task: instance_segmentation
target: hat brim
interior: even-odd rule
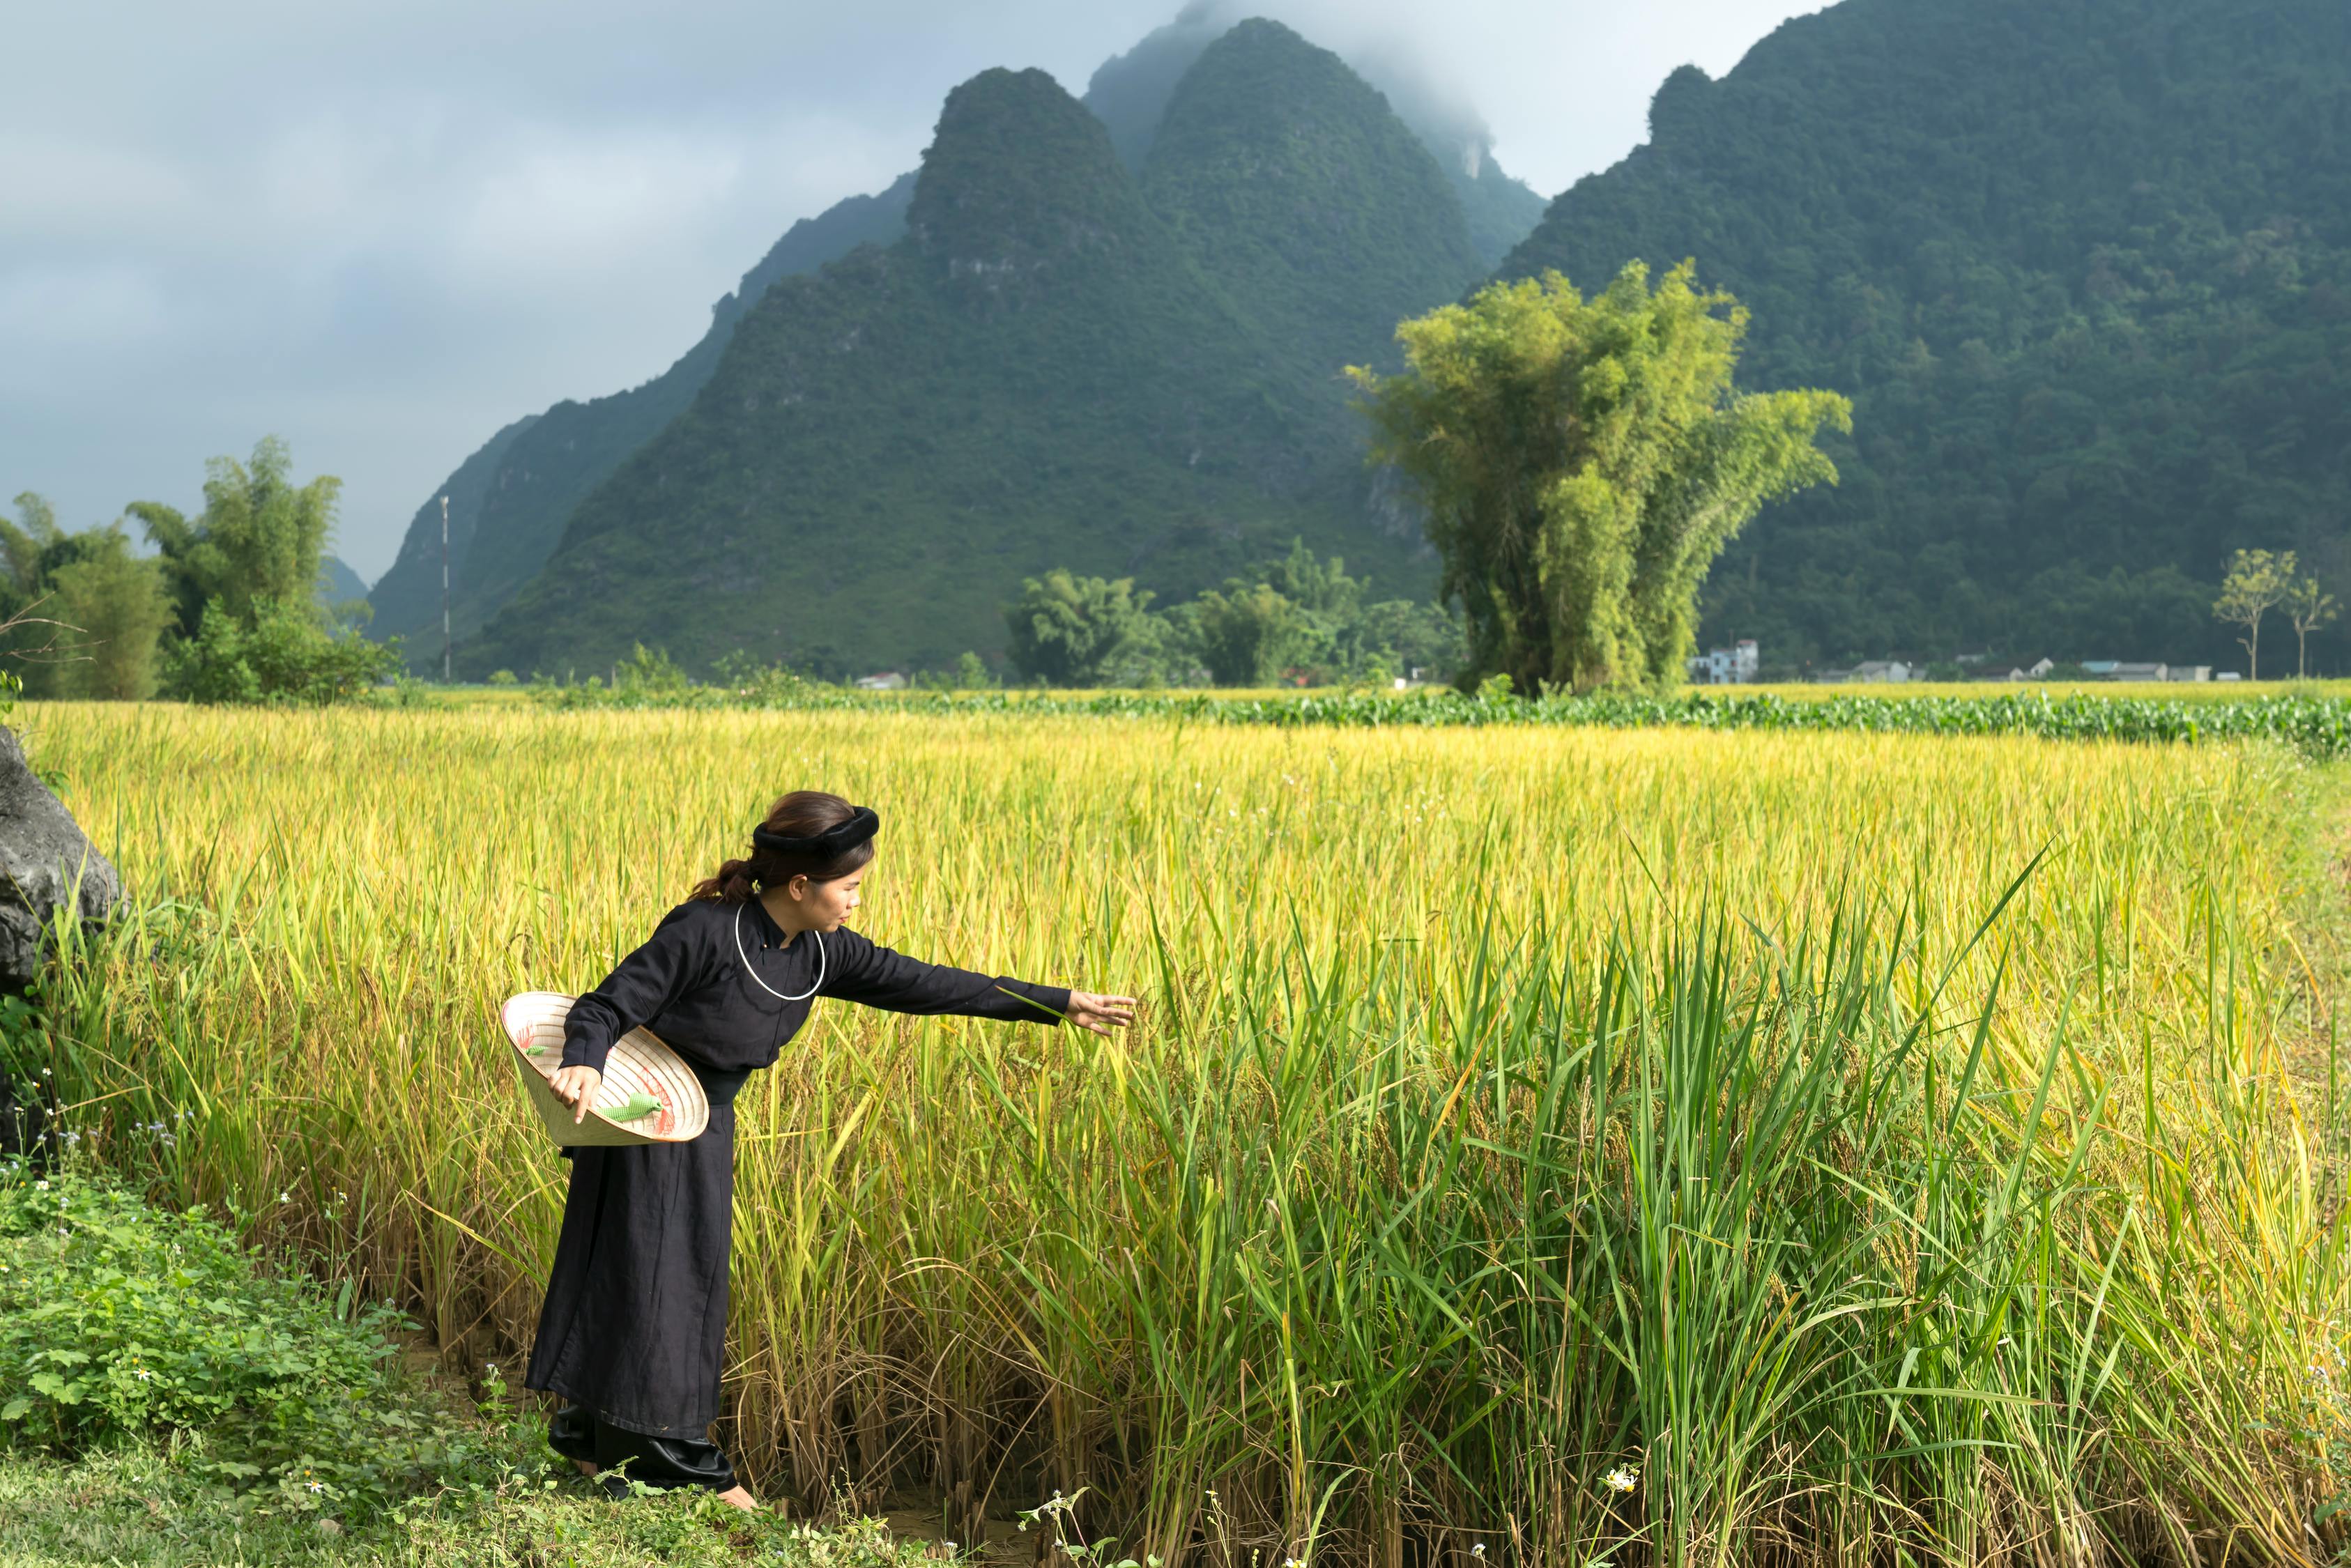
[[[699,1136],[707,1126],[710,1107],[699,1080],[684,1061],[644,1028],[632,1029],[613,1044],[586,1117],[555,1093],[549,1080],[559,1065],[565,1021],[576,998],[561,993],[530,992],[509,998],[501,1009],[501,1023],[526,1094],[553,1142],[561,1147],[632,1145],[684,1143]],[[641,1092],[659,1102],[661,1109],[628,1122],[611,1116]]]

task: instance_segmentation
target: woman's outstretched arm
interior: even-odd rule
[[[823,936],[827,963],[821,994],[894,1011],[916,1014],[950,1014],[1052,1024],[1066,1020],[1102,1033],[1132,1021],[1133,999],[1100,995],[923,962],[878,945],[844,927]]]

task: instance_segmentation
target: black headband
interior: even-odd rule
[[[824,862],[834,861],[872,838],[878,831],[880,821],[877,813],[870,808],[857,807],[850,818],[821,833],[807,836],[793,836],[774,832],[763,826],[753,829],[752,839],[756,848],[797,858],[813,858]]]

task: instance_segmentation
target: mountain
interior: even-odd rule
[[[395,562],[369,596],[375,614],[369,633],[379,638],[404,632],[413,663],[438,664],[441,623],[442,545],[440,496],[447,495],[453,626],[458,638],[471,635],[546,563],[574,507],[632,453],[678,415],[710,377],[742,317],[778,278],[813,271],[864,244],[891,244],[902,234],[914,180],[910,172],[876,195],[852,197],[791,226],[733,291],[714,305],[712,323],[696,345],[661,375],[635,388],[584,402],[568,401],[503,428],[467,459],[415,514]]]
[[[1457,198],[1425,147],[1337,59],[1272,23],[1252,23],[1224,35],[1183,73],[1140,179],[1123,163],[1104,124],[1041,72],[989,71],[955,89],[922,162],[902,240],[775,283],[742,319],[712,378],[688,408],[581,502],[542,573],[458,655],[465,669],[597,669],[640,640],[696,663],[738,648],[839,674],[902,661],[929,666],[1002,644],[1001,604],[1047,566],[1143,578],[1171,592],[1207,585],[1300,537],[1406,594],[1434,577],[1416,529],[1377,506],[1340,367],[1374,350],[1398,318],[1452,298],[1479,273]]]
[[[1510,277],[1556,268],[1593,291],[1635,256],[1660,267],[1694,255],[1705,281],[1729,288],[1754,312],[1742,386],[1832,386],[1855,398],[1855,436],[1835,451],[1844,481],[1769,509],[1729,548],[1705,591],[1706,637],[1757,636],[1768,664],[1980,648],[2236,665],[2243,659],[2209,611],[2226,555],[2238,547],[2294,548],[2351,577],[2351,8],[2331,0],[1849,0],[1778,28],[1719,81],[1684,67],[1655,95],[1646,144],[1563,193],[1500,270]]]
[[[331,606],[368,597],[368,588],[363,580],[339,556],[329,555],[321,563],[319,596],[321,603]]]
[[[1486,270],[1440,166],[1378,93],[1338,58],[1276,23],[1255,18],[1234,26],[1204,48],[1169,96],[1140,172],[1144,196],[1186,251],[1276,340],[1327,375],[1380,352],[1401,317],[1455,297]]]
[[[1420,137],[1455,188],[1474,248],[1489,268],[1499,262],[1541,221],[1546,204],[1532,189],[1504,172],[1492,157],[1492,133],[1473,111],[1432,89],[1402,57],[1364,58],[1347,63],[1353,73],[1384,94],[1395,113]],[[1123,162],[1142,172],[1178,84],[1203,53],[1237,26],[1250,25],[1214,0],[1192,0],[1172,23],[1155,30],[1127,52],[1105,62],[1092,77],[1083,101],[1103,122]]]

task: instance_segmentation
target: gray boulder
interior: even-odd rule
[[[22,993],[41,967],[44,935],[60,904],[74,904],[84,922],[104,921],[122,896],[120,873],[90,843],[63,803],[31,772],[15,732],[0,727],[0,990]]]

